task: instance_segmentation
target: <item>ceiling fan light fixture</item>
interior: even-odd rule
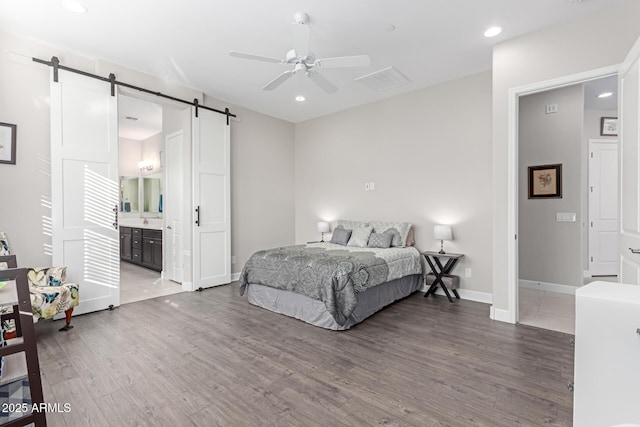
[[[497,26],[494,26],[489,28],[484,32],[484,36],[488,38],[494,37],[498,35],[502,32],[502,28]]]
[[[295,100],[298,102],[304,102],[306,99],[303,95],[299,95],[295,97]]]
[[[66,9],[72,12],[80,14],[83,14],[88,12],[88,8],[83,4],[75,0],[62,0],[61,3]]]

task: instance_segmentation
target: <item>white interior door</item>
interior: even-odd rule
[[[203,288],[230,283],[231,279],[230,246],[230,126],[226,124],[227,117],[221,114],[199,108],[197,117],[193,113],[193,144],[192,148],[194,221],[193,228],[193,281],[194,289]]]
[[[618,143],[614,140],[590,140],[589,173],[589,268],[591,276],[614,276],[618,274],[619,266],[618,244],[619,228],[618,175]]]
[[[620,282],[630,284],[640,284],[640,191],[639,136],[640,67],[639,61],[640,55],[640,39],[638,39],[621,67],[619,75],[620,106],[619,111],[620,161],[621,171],[620,177],[621,201],[620,217],[621,225],[619,249],[620,259]]]
[[[183,283],[184,273],[184,230],[183,199],[184,183],[183,142],[183,132],[180,131],[166,136],[165,187],[165,194],[166,200],[162,200],[165,206],[165,219],[164,256],[165,264],[163,270],[165,278],[179,283]]]
[[[67,280],[79,284],[79,306],[74,310],[74,314],[81,314],[119,305],[119,236],[117,220],[118,206],[118,129],[117,96],[111,96],[109,83],[59,69],[59,82],[51,81],[51,143],[52,197],[52,265],[67,266]]]

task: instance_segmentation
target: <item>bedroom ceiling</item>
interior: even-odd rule
[[[348,0],[292,0],[258,1],[183,0],[179,2],[144,0],[79,0],[89,11],[83,14],[70,12],[57,0],[5,0],[0,3],[0,26],[2,30],[18,34],[91,57],[100,58],[195,88],[221,100],[293,122],[298,122],[490,69],[492,46],[508,39],[618,3],[623,0],[398,0],[394,1]],[[323,70],[322,74],[340,88],[338,92],[328,96],[299,72],[274,91],[262,91],[261,87],[288,68],[279,64],[249,61],[228,56],[230,50],[281,58],[292,48],[292,30],[293,14],[299,11],[309,14],[310,46],[318,58],[367,54],[371,59],[370,67]],[[370,89],[354,79],[392,66],[410,80],[409,84],[380,92]],[[493,25],[501,26],[504,32],[493,38],[485,38],[482,33]],[[297,95],[304,95],[306,102],[295,101]]]

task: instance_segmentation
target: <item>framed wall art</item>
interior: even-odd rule
[[[618,136],[618,117],[602,117],[600,127],[600,136]]]
[[[0,123],[0,163],[9,164],[16,164],[16,134],[17,126],[13,124]]]
[[[528,199],[562,198],[562,164],[550,164],[552,165],[528,166]]]

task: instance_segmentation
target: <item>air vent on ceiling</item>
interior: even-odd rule
[[[382,91],[399,87],[411,83],[409,79],[396,69],[392,67],[388,67],[381,70],[356,78],[356,80],[368,87],[370,89],[377,91]]]
[[[133,121],[137,121],[138,119],[137,117],[127,116],[125,116],[124,119]]]

